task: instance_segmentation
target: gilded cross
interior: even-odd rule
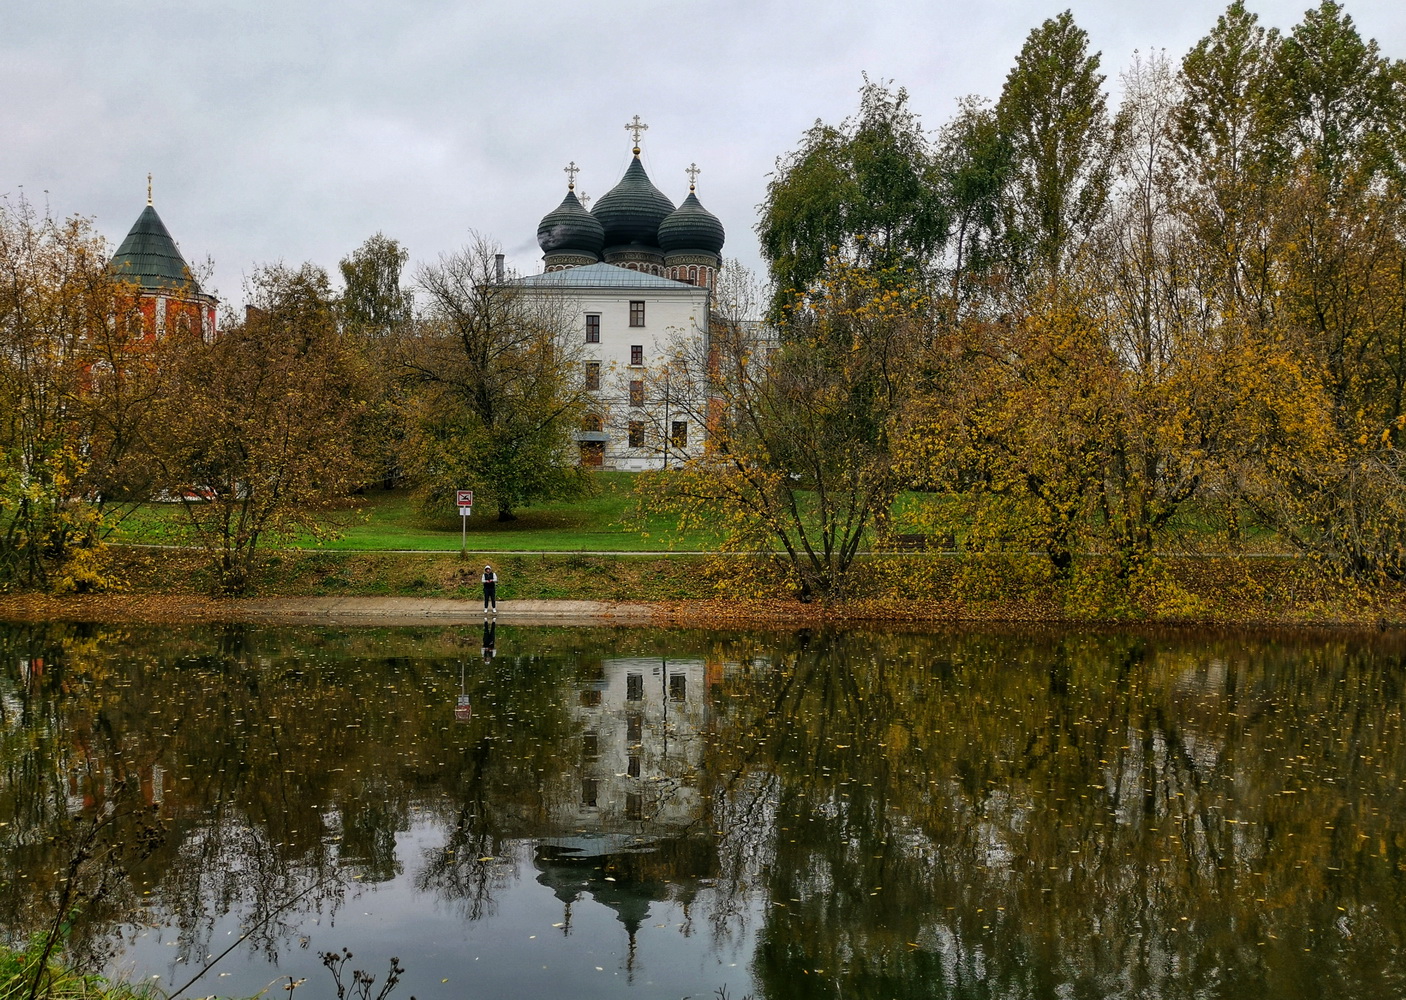
[[[569,179],[569,190],[574,190],[574,179],[576,175],[581,170],[575,164],[573,159],[564,170],[568,175]]]
[[[690,166],[683,171],[690,176],[690,191],[694,190],[697,175],[701,172],[701,168],[697,167],[696,163],[691,163]]]
[[[633,139],[637,154],[641,134],[650,127],[641,121],[640,116],[636,114],[631,122],[625,125],[626,130],[632,133]]]

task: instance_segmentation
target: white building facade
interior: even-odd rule
[[[664,468],[702,450],[706,430],[696,418],[702,409],[698,400],[680,398],[667,369],[673,350],[686,343],[706,343],[711,290],[602,262],[518,279],[521,285],[561,300],[559,308],[574,341],[573,353],[580,355],[585,385],[596,403],[575,435],[580,465],[628,471]]]
[[[651,183],[640,161],[639,135],[646,127],[637,120],[627,127],[635,135],[634,157],[621,181],[587,211],[575,195],[573,162],[566,198],[539,224],[538,241],[543,253],[544,273],[517,279],[516,284],[556,299],[581,352],[584,382],[595,402],[575,436],[581,465],[628,471],[665,468],[701,451],[705,444],[706,401],[679,397],[683,389],[670,376],[670,360],[679,350],[706,351],[712,293],[722,261],[723,227],[698,201],[694,187],[698,169],[691,166],[689,195],[678,207]]]

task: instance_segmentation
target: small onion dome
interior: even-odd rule
[[[699,251],[720,255],[726,234],[721,222],[701,205],[694,192],[690,191],[683,203],[660,223],[658,231],[659,246],[666,252]]]
[[[599,259],[604,245],[604,230],[601,222],[581,205],[573,190],[569,190],[561,205],[543,218],[537,232],[538,244],[545,254],[575,252]]]
[[[640,161],[636,155],[620,182],[597,201],[591,212],[604,228],[604,245],[609,248],[634,244],[658,248],[658,231],[660,223],[675,210],[673,203],[651,183]]]

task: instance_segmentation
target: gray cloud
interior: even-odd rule
[[[906,86],[927,126],[937,128],[966,93],[995,96],[1029,29],[1065,6],[1024,3],[782,3],[694,0],[501,3],[429,1],[92,2],[49,0],[9,7],[0,48],[0,192],[49,202],[55,214],[88,214],[115,245],[144,205],[146,173],[155,174],[156,206],[190,260],[214,258],[216,288],[226,300],[239,300],[242,275],[262,262],[312,260],[336,274],[336,262],[378,229],[406,244],[419,262],[464,245],[472,228],[498,240],[521,272],[537,270],[536,225],[564,196],[566,162],[582,166],[577,188],[597,198],[617,182],[631,158],[625,122],[637,112],[649,123],[643,158],[652,180],[677,203],[687,194],[687,164],[699,163],[698,197],[728,228],[727,254],[760,269],[752,225],[772,165],[817,118],[836,122],[855,109],[862,72]],[[1073,6],[1074,16],[1103,54],[1111,91],[1134,49],[1164,48],[1176,59],[1214,25],[1221,3],[1139,4],[1098,0]],[[1406,5],[1378,2],[1347,5],[1363,34],[1381,40],[1389,55],[1406,32]],[[1251,3],[1266,25],[1290,29],[1307,2]]]

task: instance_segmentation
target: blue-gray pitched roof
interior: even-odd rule
[[[597,263],[517,278],[514,283],[529,287],[592,288],[610,288],[670,291],[697,290],[697,286],[606,263]]]

